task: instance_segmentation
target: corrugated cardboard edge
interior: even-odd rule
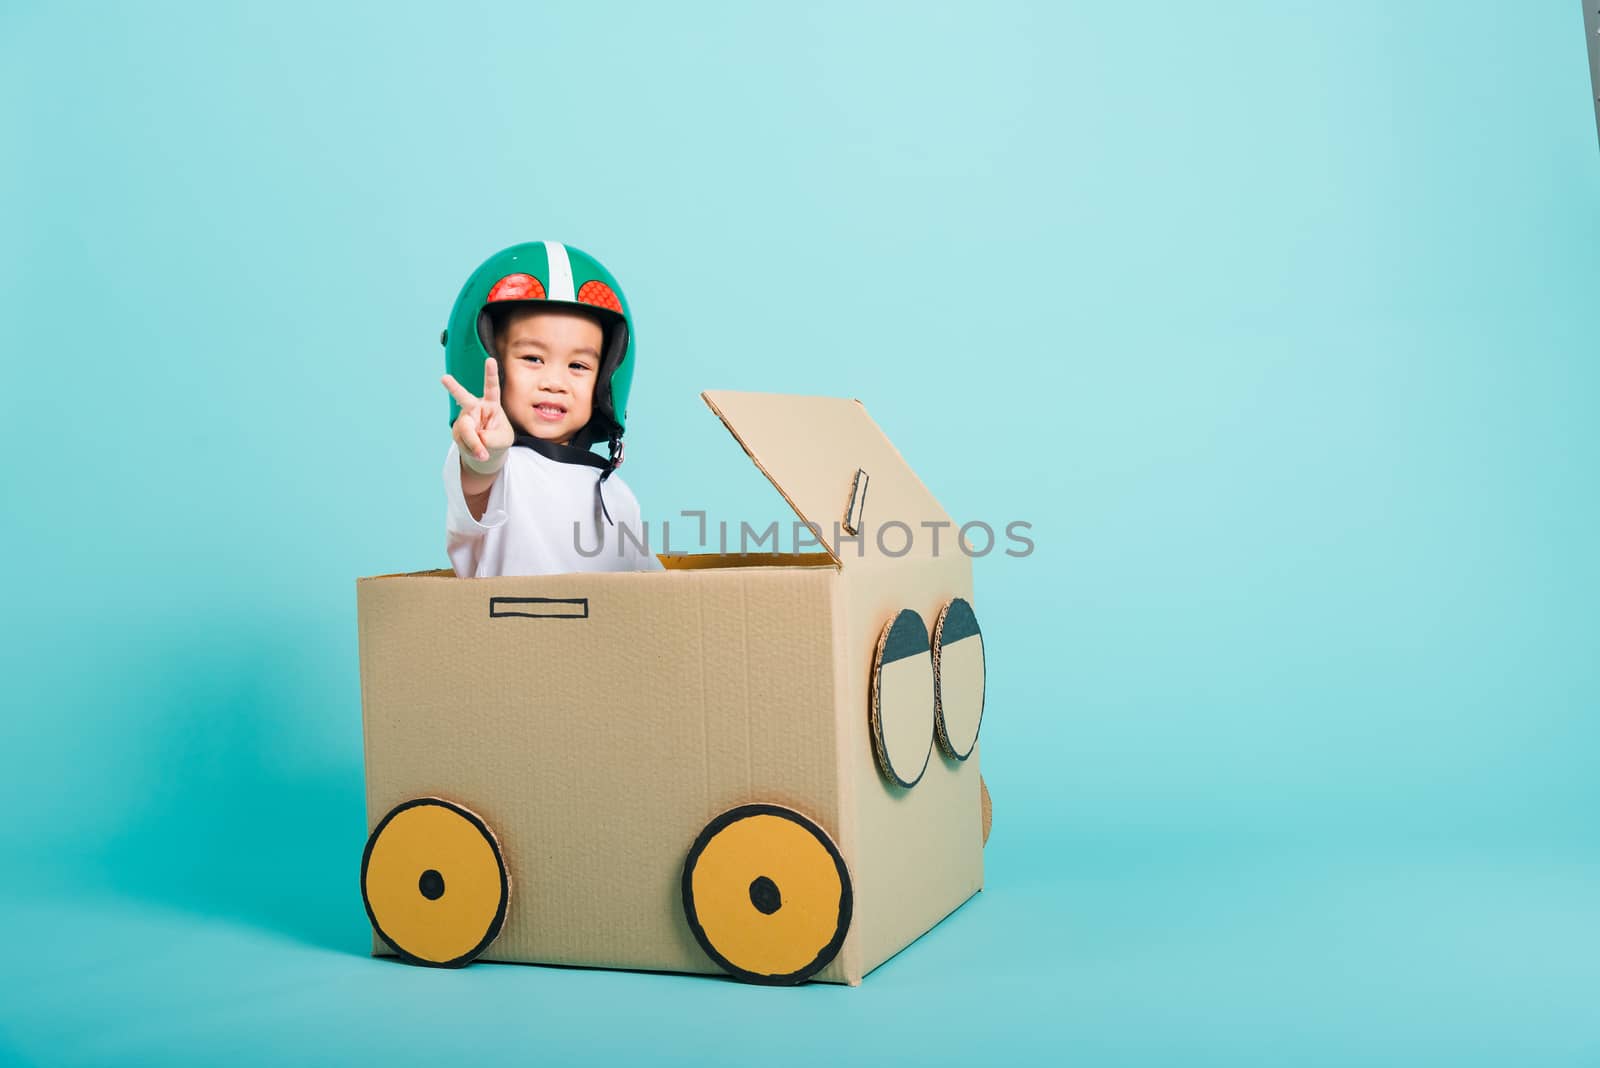
[[[836,768],[836,802],[838,806],[838,844],[848,864],[861,854],[857,799],[855,793],[855,736],[849,725],[849,719],[859,707],[853,696],[857,691],[856,680],[852,677],[848,643],[851,637],[848,611],[849,601],[841,582],[837,578],[831,589],[831,625],[834,663]],[[865,975],[858,917],[833,965],[841,979],[851,987],[859,986]],[[852,880],[859,879],[859,871],[852,871]]]
[[[784,488],[768,469],[735,428],[721,409],[712,399],[709,391],[703,391],[700,395],[702,399],[723,424],[752,462],[773,487],[780,493],[795,515],[809,525],[813,522],[810,517],[806,516]],[[818,536],[822,548],[837,566],[841,564],[839,557],[827,543],[826,538]]]
[[[369,836],[376,823],[367,800],[368,794],[366,784],[367,771],[372,765],[371,739],[372,735],[367,718],[367,710],[370,706],[367,666],[367,657],[358,653],[360,694],[362,711],[363,763],[363,805]],[[362,605],[364,586],[370,579],[361,577],[356,583],[358,630],[358,651],[369,647],[370,612],[363,611]],[[371,932],[371,955],[375,957],[393,955],[373,928]],[[357,875],[357,892],[360,893],[360,874],[358,870]]]

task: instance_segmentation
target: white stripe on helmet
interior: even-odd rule
[[[572,302],[576,299],[571,265],[567,249],[562,243],[550,241],[544,242],[548,260],[550,277],[547,299]]]

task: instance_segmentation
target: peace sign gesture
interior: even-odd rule
[[[491,357],[486,360],[484,372],[484,396],[480,399],[467,390],[451,375],[446,373],[440,381],[460,405],[461,412],[452,428],[452,435],[463,457],[470,455],[480,463],[487,463],[510,448],[514,442],[515,432],[501,405],[499,376],[495,359]]]

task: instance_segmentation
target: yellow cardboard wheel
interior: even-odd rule
[[[361,889],[368,916],[378,936],[402,958],[412,963],[443,967],[460,967],[472,961],[492,943],[504,924],[510,891],[509,878],[496,838],[481,818],[462,806],[432,796],[404,802],[389,812],[370,835],[362,860]]]
[[[751,804],[734,808],[712,820],[695,840],[686,859],[682,877],[682,900],[690,929],[706,953],[732,975],[747,982],[776,985],[798,983],[813,976],[836,956],[847,934],[853,910],[853,890],[847,867],[835,843],[817,824],[793,810],[772,804]]]

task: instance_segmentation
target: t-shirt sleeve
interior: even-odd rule
[[[628,556],[629,569],[639,571],[653,571],[664,570],[663,566],[652,550],[646,529],[642,524],[639,504],[630,489],[625,495],[626,507],[625,523],[635,537],[621,539]]]
[[[448,451],[443,471],[446,505],[447,552],[457,577],[477,577],[485,535],[504,525],[507,519],[506,498],[508,480],[503,469],[493,485],[481,520],[474,518],[466,501],[461,478],[460,454],[456,443],[452,441]]]

